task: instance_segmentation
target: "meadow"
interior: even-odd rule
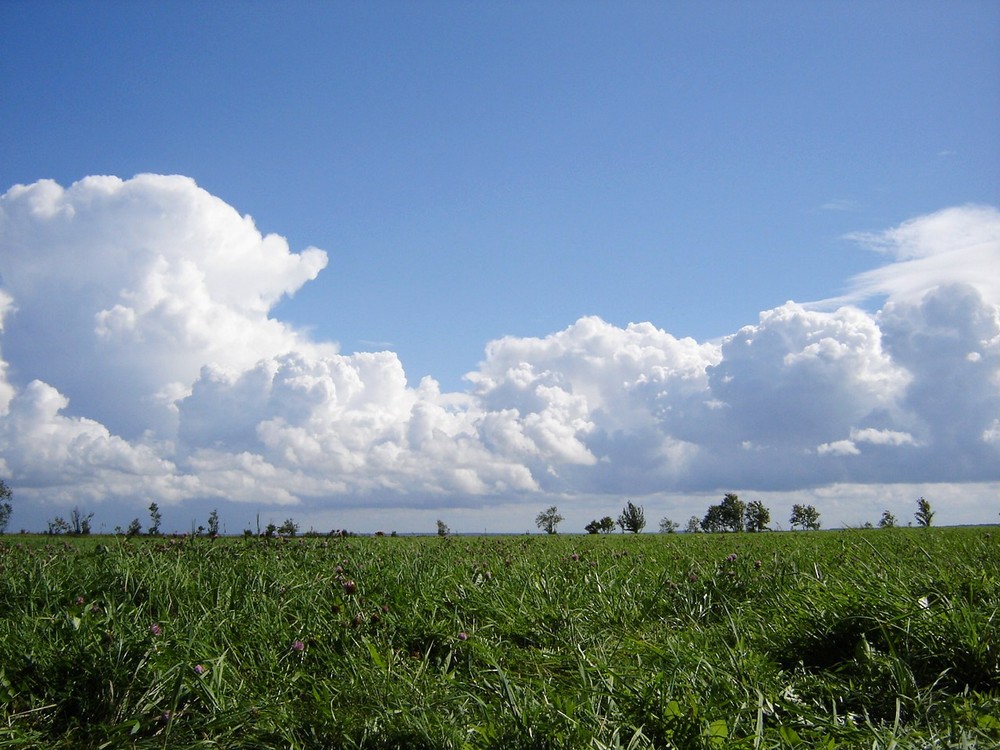
[[[968,748],[1000,746],[1000,536],[989,528],[894,529],[815,532],[488,537],[245,539],[96,537],[81,539],[3,537],[0,548],[0,748]]]

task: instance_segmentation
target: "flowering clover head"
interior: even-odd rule
[[[737,554],[736,553],[732,553],[726,557],[726,562],[730,563],[735,562],[737,558]]]
[[[296,652],[301,652],[305,650],[305,643],[301,640],[295,639],[291,645],[291,649]]]
[[[350,595],[355,593],[357,590],[357,584],[352,580],[345,580],[343,583],[344,592]]]
[[[457,636],[460,641],[464,641],[468,640],[468,635],[466,632],[462,631],[463,632],[459,632]]]
[[[200,664],[196,664],[193,669],[195,673],[199,676],[203,675],[207,671],[205,667]]]
[[[161,626],[156,623],[150,624],[149,631],[152,636],[157,637],[161,636],[163,631]]]

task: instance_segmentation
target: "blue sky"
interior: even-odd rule
[[[256,224],[257,231],[285,238],[292,256],[314,246],[326,253],[325,269],[292,276],[266,310],[316,359],[335,341],[341,355],[395,351],[411,392],[429,375],[441,391],[477,401],[462,408],[492,461],[498,454],[479,409],[489,401],[495,415],[517,410],[526,430],[533,406],[500,400],[503,376],[487,363],[487,344],[507,336],[522,360],[577,398],[589,391],[564,358],[543,365],[514,340],[547,340],[592,315],[619,333],[635,322],[716,348],[789,300],[808,304],[845,295],[873,321],[895,287],[883,284],[861,295],[857,275],[900,266],[913,251],[881,234],[953,207],[1000,206],[1000,7],[989,2],[507,3],[87,3],[9,2],[0,5],[0,191],[49,179],[65,189],[89,176],[181,175]],[[514,516],[520,530],[542,503],[560,499],[586,522],[595,508],[618,504],[633,475],[652,505],[679,516],[717,490],[702,477],[672,481],[617,459],[613,438],[648,449],[647,425],[602,425],[608,394],[560,414],[595,461],[615,467],[604,491],[592,477],[572,479],[576,446],[564,444],[537,467],[521,457],[534,483],[487,479],[468,504],[459,484],[417,481],[418,469],[392,480],[390,508],[405,509],[415,530],[448,508],[475,529]],[[199,485],[204,445],[165,451],[166,427],[132,424],[97,393],[108,381],[87,379],[25,344],[34,335],[15,257],[36,257],[53,245],[43,226],[4,233],[0,278],[20,313],[9,312],[0,342],[10,393],[23,395],[36,379],[68,399],[58,418],[94,421],[133,449],[172,463],[171,482],[201,489],[164,491],[163,500],[180,519],[218,501],[249,506],[220,484]],[[824,470],[797,485],[812,492],[846,481],[865,499],[883,467],[889,489],[867,503],[901,503],[928,481],[950,487],[973,479],[994,495],[1000,472],[976,464],[1000,455],[963,450],[974,470],[966,476],[911,476],[883,456],[866,469]],[[916,399],[914,372],[889,405],[871,406],[837,435],[803,435],[803,452],[881,430],[931,445],[911,420],[893,412]],[[23,516],[34,522],[70,499],[66,474],[50,478],[14,459],[27,440],[8,407],[7,472],[37,512]],[[365,486],[290,489],[289,512],[323,522],[378,505]],[[207,345],[199,365],[223,365],[232,384],[256,362],[251,354],[230,357]],[[197,400],[195,352],[190,369],[178,373],[181,425]],[[88,494],[99,515],[135,514],[125,496]],[[990,213],[951,217],[952,240],[993,222]],[[98,233],[60,251],[81,264],[107,242]],[[794,485],[736,472],[749,492],[792,492]],[[672,427],[656,434],[712,453],[717,443]],[[724,402],[710,376],[728,367],[710,352],[699,371],[714,402]],[[136,186],[133,205],[163,205],[164,184]],[[731,410],[759,420],[784,409],[780,400]],[[104,375],[153,387],[134,363]],[[830,522],[848,523],[877,513],[856,503]],[[236,443],[271,467],[279,465],[251,440]],[[65,315],[89,320],[111,302]],[[549,487],[539,477],[549,471],[567,483]],[[977,521],[973,510],[955,511],[953,521]],[[118,226],[95,208],[95,227]],[[414,465],[432,460],[408,443]],[[985,260],[998,257],[987,231]],[[986,310],[1000,302],[979,288]],[[261,439],[261,421],[241,426]],[[277,351],[260,343],[260,361]],[[985,385],[988,410],[998,397]],[[643,364],[633,381],[651,379]]]

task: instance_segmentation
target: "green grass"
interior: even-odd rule
[[[7,537],[0,548],[0,747],[23,748],[790,748],[995,747],[1000,745],[1000,539],[984,528],[761,534],[260,540],[92,539],[54,544]]]

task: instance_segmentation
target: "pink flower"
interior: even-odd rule
[[[356,583],[352,580],[345,580],[343,583],[344,592],[350,595],[355,593],[357,589]]]
[[[305,650],[305,643],[302,641],[297,639],[292,642],[291,647],[292,651],[301,652]]]
[[[162,628],[159,624],[155,623],[149,626],[149,631],[154,637],[158,637],[162,635]]]
[[[463,631],[464,632],[459,632],[457,636],[459,640],[464,641],[468,640],[468,634]]]
[[[207,670],[202,664],[198,664],[193,667],[195,673],[199,676],[203,675]]]

